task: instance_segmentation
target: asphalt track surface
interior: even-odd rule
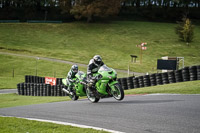
[[[200,95],[135,95],[137,96],[131,95],[133,96],[126,96],[123,101],[117,101],[113,98],[102,99],[97,103],[91,103],[86,99],[75,101],[70,101],[50,103],[33,105],[13,107],[9,108],[4,108],[0,109],[0,115],[5,116],[9,116],[22,117],[44,119],[48,120],[66,122],[91,126],[104,128],[112,130],[130,133],[200,133]]]
[[[13,93],[17,93],[17,89],[0,89],[0,94],[6,94]]]

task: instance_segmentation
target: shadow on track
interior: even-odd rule
[[[101,101],[96,104],[105,104],[103,105],[107,104],[109,105],[118,104],[151,104],[156,103],[154,104],[160,103],[175,102],[180,101],[184,101],[182,100],[131,100],[127,101]]]

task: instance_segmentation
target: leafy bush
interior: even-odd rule
[[[192,41],[193,40],[194,32],[193,33],[194,27],[191,22],[189,18],[184,17],[182,20],[182,22],[178,22],[177,21],[178,25],[176,28],[176,34],[178,34],[180,39],[183,41],[187,42],[188,43]]]

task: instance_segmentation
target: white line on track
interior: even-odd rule
[[[56,124],[65,125],[77,127],[84,128],[88,128],[97,130],[110,132],[113,133],[124,133],[126,132],[122,132],[108,129],[97,127],[84,125],[71,123],[65,122],[56,121],[50,120],[39,119],[35,118],[30,118],[20,117],[16,117],[14,118],[19,118],[24,119],[38,121],[43,122],[47,122]],[[14,117],[12,116],[4,116],[0,115],[2,117]]]
[[[171,93],[173,94],[167,93],[156,93],[152,94],[147,94],[143,96],[149,96],[162,95],[200,95],[200,94],[175,94]]]

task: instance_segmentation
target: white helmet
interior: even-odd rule
[[[94,62],[96,65],[100,65],[102,63],[102,59],[100,55],[95,55],[93,58]]]
[[[72,72],[77,73],[78,71],[78,65],[73,65],[71,68]]]

